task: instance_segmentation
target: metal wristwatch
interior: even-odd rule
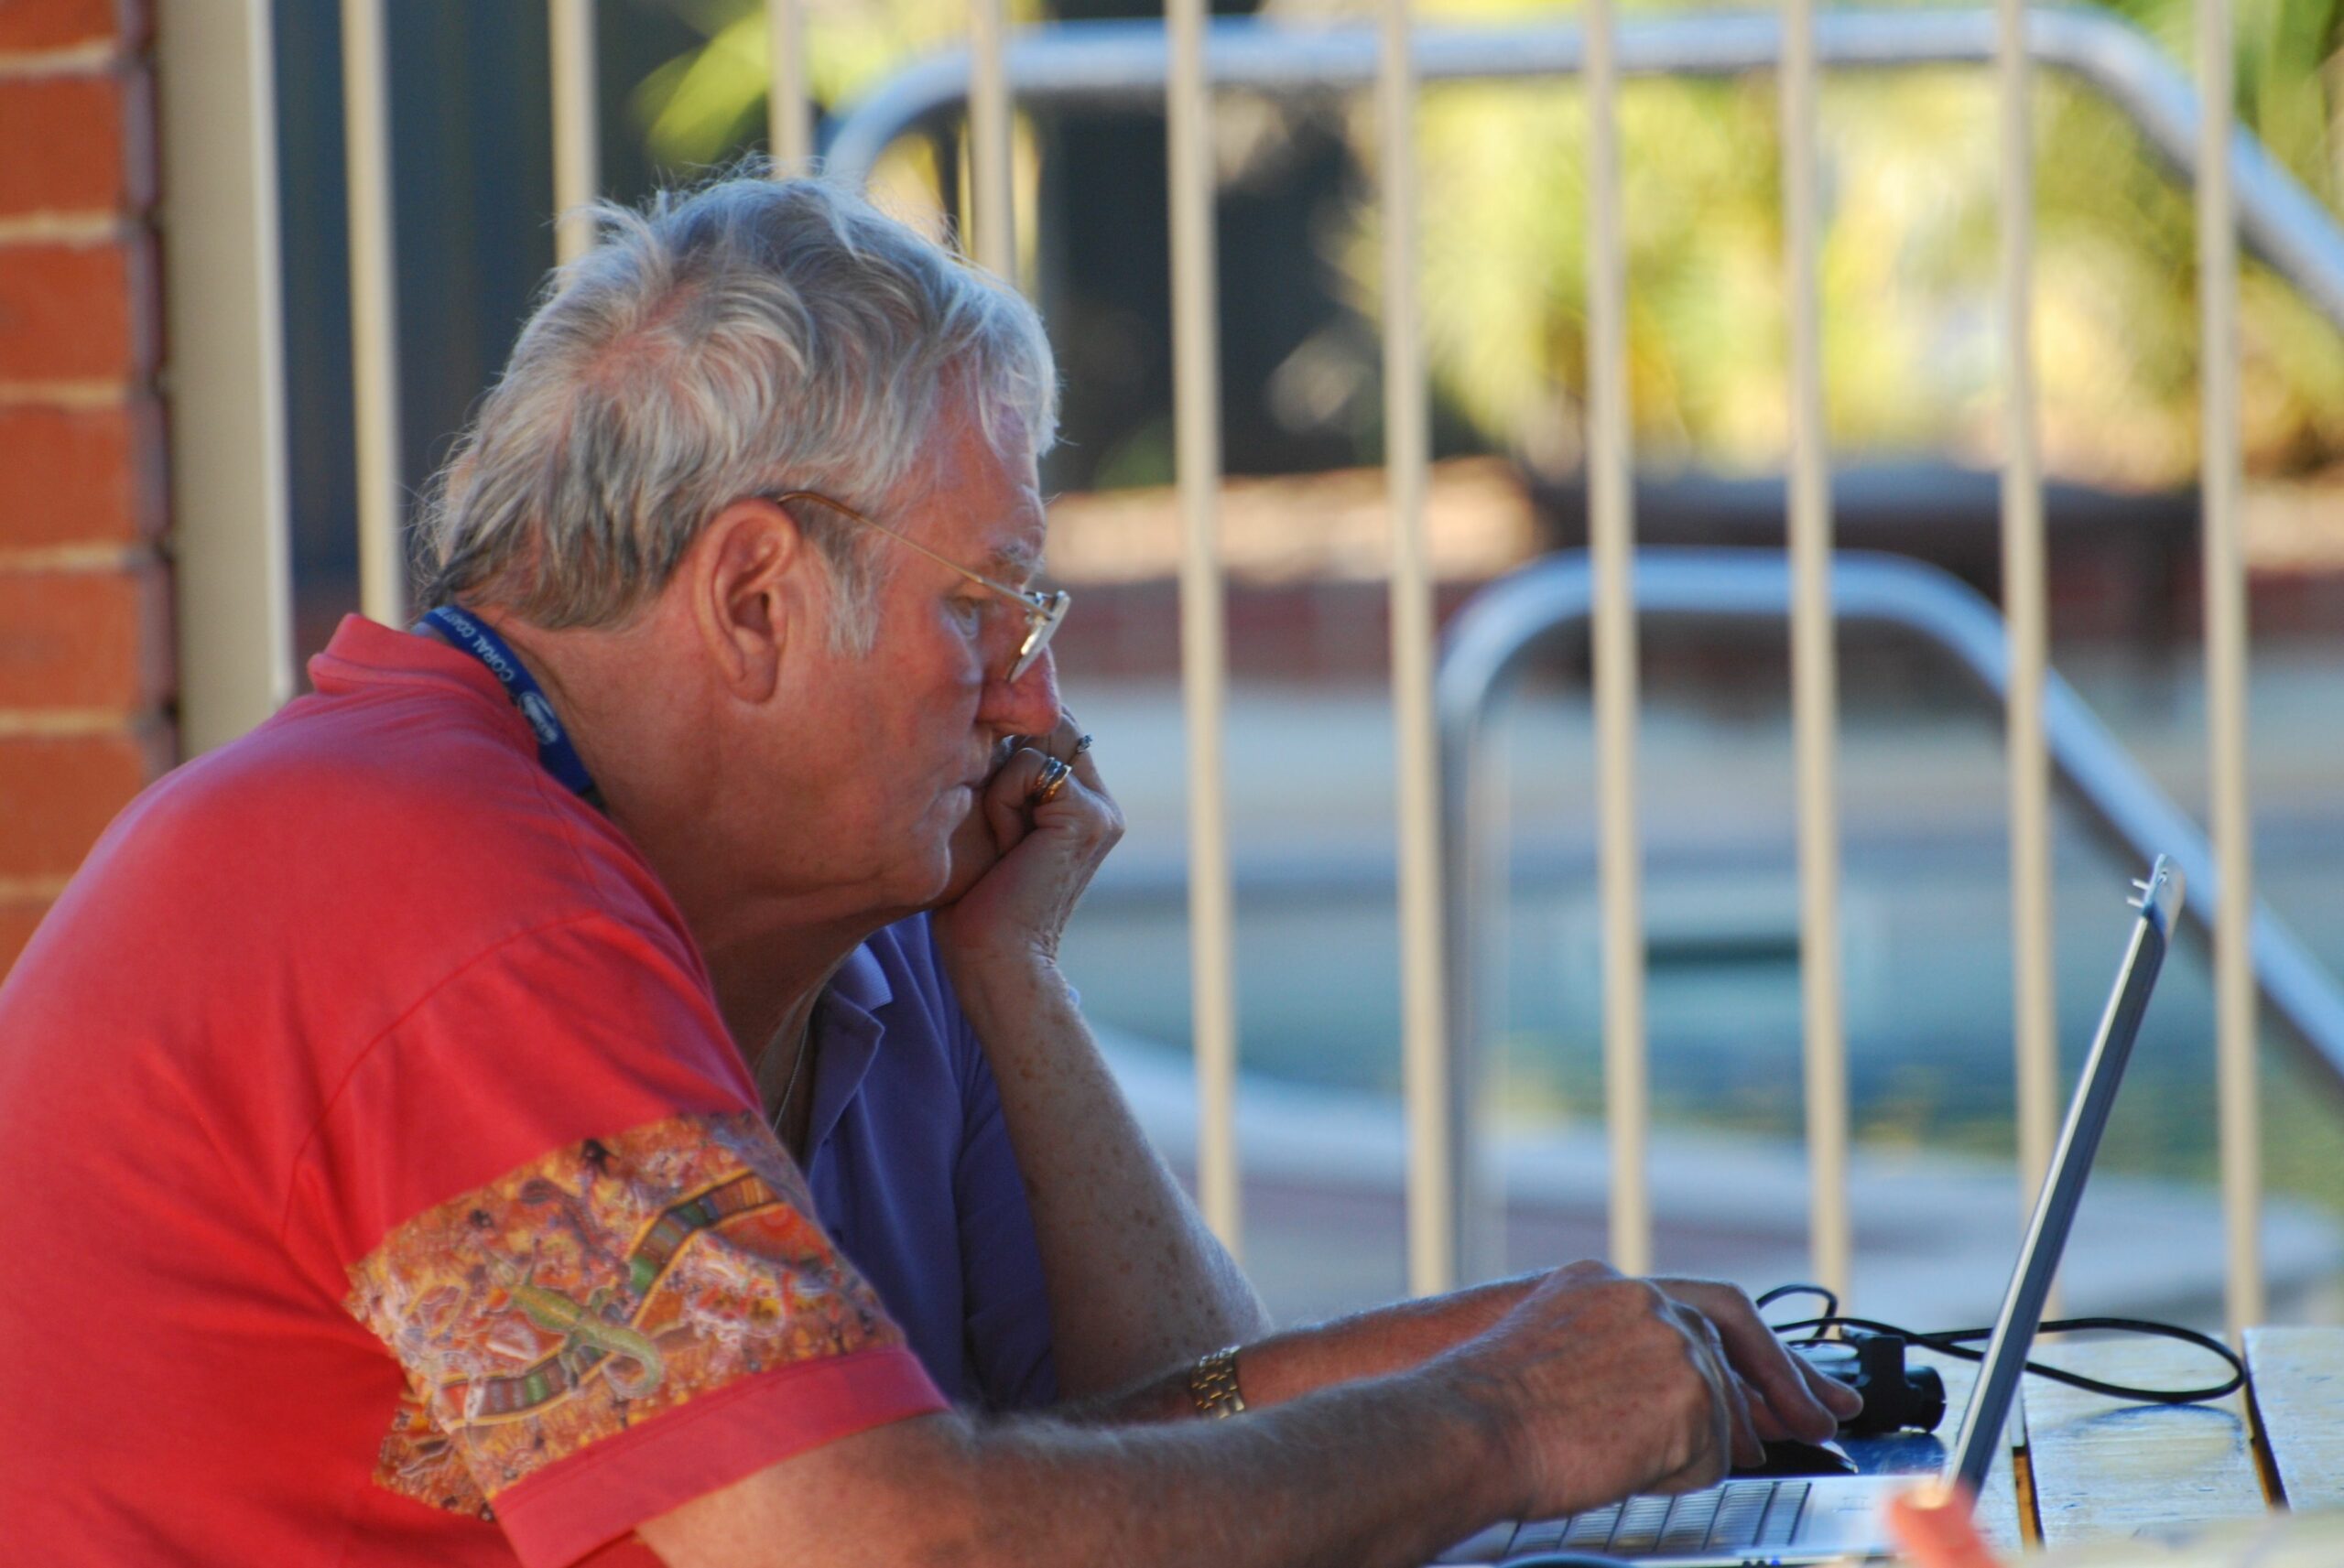
[[[1198,1413],[1210,1418],[1225,1418],[1243,1411],[1247,1408],[1239,1387],[1237,1364],[1240,1347],[1232,1345],[1201,1357],[1191,1370],[1188,1385]]]

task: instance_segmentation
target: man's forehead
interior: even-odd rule
[[[1038,519],[1030,524],[1030,538],[1024,535],[997,543],[987,552],[986,562],[993,572],[1020,579],[1038,575],[1043,568],[1044,559],[1041,538],[1042,525]]]
[[[1030,485],[1019,485],[1011,495],[974,502],[965,513],[974,535],[973,541],[982,551],[982,569],[1021,580],[1041,571],[1047,532],[1047,513],[1037,489]]]
[[[1047,512],[1032,452],[1004,453],[990,443],[974,419],[962,418],[928,474],[924,506],[939,535],[957,535],[953,542],[974,570],[1022,582],[1040,573],[1047,530]]]

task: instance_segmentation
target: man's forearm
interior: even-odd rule
[[[1023,1519],[969,1560],[1091,1568],[1097,1564],[1189,1564],[1412,1568],[1510,1508],[1492,1483],[1504,1474],[1493,1422],[1429,1378],[1367,1382],[1238,1421],[1126,1430],[1102,1447],[1091,1433],[1053,1422],[999,1427],[978,1470],[985,1486],[1029,1488],[1038,1506],[1086,1516],[1075,1540],[1062,1523],[1036,1530]]]
[[[1368,1310],[1332,1323],[1278,1334],[1243,1345],[1237,1366],[1242,1393],[1250,1410],[1264,1410],[1331,1385],[1407,1370],[1486,1330],[1521,1300],[1537,1282],[1534,1275]],[[1145,1422],[1183,1418],[1195,1413],[1188,1365],[1184,1364],[1133,1387],[1060,1408],[1057,1413],[1070,1420],[1109,1422]]]
[[[987,1050],[1029,1200],[1052,1309],[1055,1357],[1061,1390],[1070,1398],[1093,1396],[1134,1383],[1224,1345],[1257,1337],[1267,1329],[1267,1318],[1245,1277],[1210,1232],[1136,1125],[1062,978],[1049,965],[1019,963],[959,965],[955,976],[963,1008]]]
[[[1759,1451],[1710,1322],[1649,1283],[1584,1263],[1547,1274],[1483,1334],[1404,1373],[1345,1383],[1237,1419],[1100,1427],[1035,1416],[983,1424],[953,1413],[898,1422],[804,1452],[643,1526],[644,1538],[678,1568],[788,1563],[1014,1564],[1015,1568],[1142,1568],[1207,1563],[1236,1568],[1404,1568],[1502,1516],[1567,1514],[1641,1490],[1679,1491],[1720,1479],[1731,1451]]]
[[[755,1564],[787,1560],[842,1564],[945,1562],[977,1568],[1167,1568],[1210,1562],[1219,1568],[1409,1568],[1512,1508],[1511,1464],[1496,1400],[1474,1398],[1455,1368],[1356,1384],[1244,1421],[1107,1431],[1029,1416],[982,1423],[954,1415],[896,1423],[787,1463],[644,1528],[645,1539],[674,1565]],[[838,1510],[807,1506],[823,1496],[841,1500]]]

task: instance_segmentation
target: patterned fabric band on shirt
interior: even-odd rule
[[[682,1117],[563,1148],[405,1223],[353,1270],[348,1309],[387,1344],[408,1372],[411,1400],[395,1415],[375,1476],[388,1489],[436,1506],[482,1513],[496,1494],[548,1464],[709,1392],[775,1368],[902,1343],[874,1295],[839,1260],[815,1221],[810,1196],[754,1113]]]

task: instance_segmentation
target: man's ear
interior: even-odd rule
[[[689,588],[695,622],[722,685],[743,700],[763,701],[779,687],[781,663],[793,640],[819,634],[823,575],[807,541],[787,512],[773,502],[752,498],[729,503],[711,521],[689,552],[682,568]]]

